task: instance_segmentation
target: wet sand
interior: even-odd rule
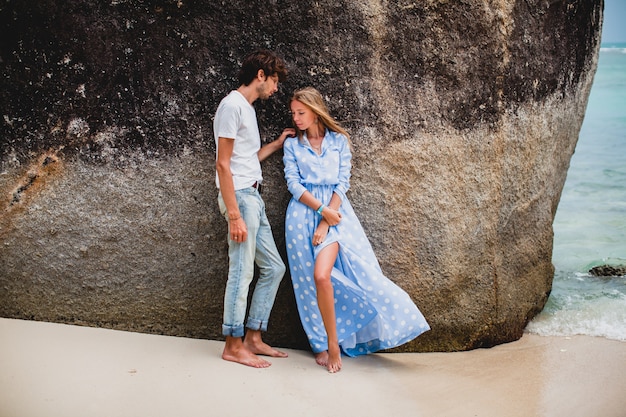
[[[223,342],[163,336],[0,318],[0,417],[93,417],[228,416],[334,416],[452,417],[477,416],[484,417],[583,416],[626,417],[626,343],[585,336],[565,337],[548,337],[526,334],[518,341],[488,349],[451,353],[376,354],[357,358],[344,358],[342,372],[332,375],[316,364],[310,352],[285,349],[291,357],[284,359],[273,359],[271,368],[257,370],[220,359]]]

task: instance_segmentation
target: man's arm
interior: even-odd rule
[[[282,148],[285,140],[288,136],[295,136],[295,129],[291,128],[286,128],[277,139],[265,145],[258,151],[258,155],[259,161],[263,161],[273,153],[278,150]]]
[[[234,147],[234,139],[219,137],[218,142],[218,151],[216,165],[216,169],[219,180],[221,194],[224,201],[229,219],[229,231],[231,239],[238,242],[244,242],[247,238],[247,227],[240,213],[235,194],[234,184],[230,167],[230,163]]]

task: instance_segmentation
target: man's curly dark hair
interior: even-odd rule
[[[264,71],[265,76],[277,75],[281,83],[286,79],[288,72],[284,61],[271,51],[261,49],[251,53],[244,58],[241,68],[238,74],[238,78],[240,85],[249,85],[257,75],[257,74],[260,69]]]

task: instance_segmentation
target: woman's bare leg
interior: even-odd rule
[[[317,297],[318,305],[324,324],[328,339],[328,347],[327,358],[323,353],[316,355],[316,362],[326,367],[329,372],[334,373],[339,371],[342,367],[341,354],[338,342],[334,301],[334,293],[331,278],[331,271],[336,260],[339,248],[339,243],[333,243],[322,250],[318,255],[316,259],[314,271],[314,276],[317,292]]]

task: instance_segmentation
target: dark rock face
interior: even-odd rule
[[[111,0],[7,1],[0,5],[0,67],[2,71],[0,94],[0,315],[194,337],[221,338],[222,300],[227,268],[226,224],[217,211],[212,117],[221,98],[233,88],[241,56],[258,46],[276,50],[288,63],[292,75],[271,100],[256,104],[263,138],[270,141],[289,123],[288,100],[292,90],[312,84],[327,97],[332,112],[350,130],[355,150],[351,197],[387,275],[411,294],[434,329],[400,349],[411,351],[471,349],[519,339],[527,322],[542,309],[552,285],[552,222],[581,124],[597,60],[603,5],[602,0],[417,2],[249,1],[208,2]],[[282,283],[266,340],[283,346],[306,347],[287,275]],[[263,193],[279,247],[283,247],[283,215],[289,197],[282,176],[281,154],[264,162],[265,187]]]

